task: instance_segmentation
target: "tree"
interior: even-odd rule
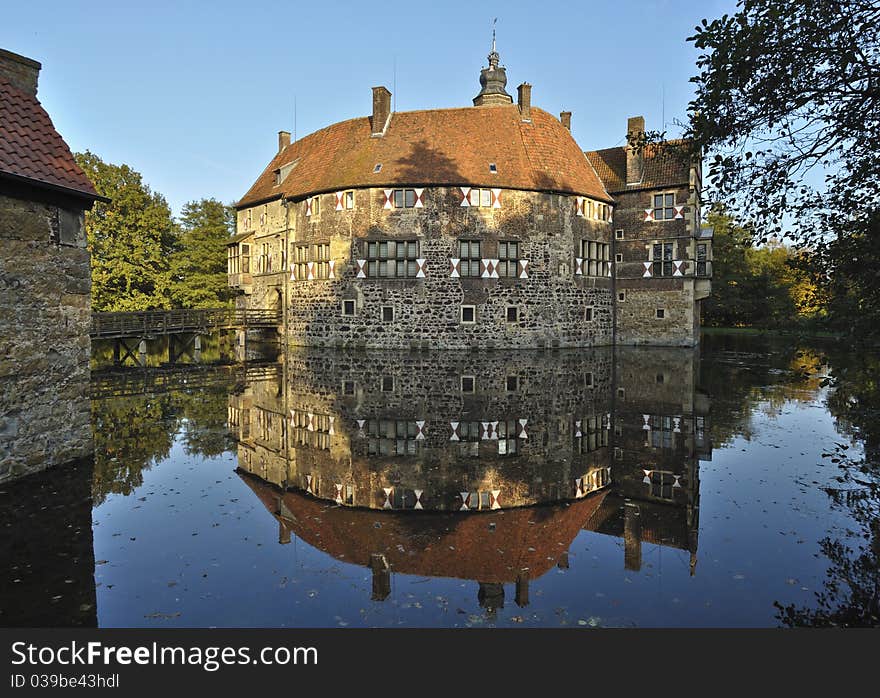
[[[708,173],[709,194],[753,229],[757,240],[788,236],[803,248],[811,248],[812,276],[823,284],[838,327],[864,337],[880,337],[880,265],[875,264],[880,238],[880,103],[880,37],[875,29],[880,21],[880,4],[875,0],[739,0],[736,13],[710,22],[704,19],[689,40],[703,52],[697,60],[696,93],[685,135],[697,149],[710,154]]]
[[[206,308],[222,306],[230,297],[227,281],[227,267],[226,244],[235,228],[233,209],[214,199],[203,199],[187,203],[183,208],[180,223],[180,234],[171,261],[171,295],[175,306],[186,308]]]
[[[708,223],[714,227],[713,253],[714,261],[713,292],[702,308],[704,324],[716,326],[743,326],[790,329],[816,316],[815,291],[809,275],[802,268],[801,255],[777,241],[772,240],[761,246],[755,246],[752,232],[739,225],[722,209],[717,208],[708,214]]]
[[[168,204],[162,196],[153,192],[143,183],[141,175],[128,166],[106,163],[92,152],[75,153],[76,162],[90,178],[98,193],[111,199],[109,203],[96,202],[85,218],[88,247],[91,254],[92,308],[97,311],[128,311],[170,307],[168,261],[175,237],[175,227]]]

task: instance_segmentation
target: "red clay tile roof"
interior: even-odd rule
[[[68,146],[55,129],[50,118],[35,96],[23,92],[4,79],[0,77],[0,174],[28,180],[35,184],[66,190],[70,193],[92,199],[100,198],[89,179],[76,163]]]
[[[690,175],[690,163],[682,140],[669,140],[667,149],[662,149],[655,145],[647,145],[644,152],[645,164],[643,179],[640,185],[626,186],[626,147],[617,147],[594,151],[586,151],[586,155],[608,192],[615,193],[688,184]]]
[[[371,138],[371,117],[363,117],[337,123],[313,133],[289,145],[275,157],[238,204],[239,208],[277,197],[300,198],[317,193],[357,187],[426,186],[474,186],[572,193],[610,202],[611,198],[568,130],[552,115],[533,106],[531,110],[531,123],[523,122],[517,105],[470,107],[393,113],[384,136]],[[279,187],[275,185],[275,170],[293,162],[297,163]],[[497,174],[489,173],[489,163],[496,163]],[[381,172],[373,174],[374,166],[382,163]]]
[[[344,507],[294,491],[282,491],[257,477],[238,471],[238,475],[254,492],[266,508],[305,542],[345,562],[367,566],[373,553],[382,553],[397,573],[437,577],[451,577],[497,583],[513,583],[523,568],[529,568],[529,578],[535,579],[543,575],[568,548],[583,526],[601,506],[608,490],[602,490],[571,503],[504,509],[498,511],[457,513],[424,511],[389,511]],[[293,519],[277,514],[279,495]],[[489,522],[496,523],[495,531],[489,532]]]

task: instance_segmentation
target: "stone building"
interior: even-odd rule
[[[380,579],[390,571],[477,580],[484,585],[516,584],[519,599],[527,595],[528,583],[555,565],[567,564],[567,547],[581,529],[624,538],[624,566],[640,570],[643,543],[669,546],[690,552],[691,571],[696,569],[699,517],[699,461],[711,458],[708,430],[709,403],[698,384],[699,362],[696,349],[601,347],[585,351],[533,352],[353,352],[307,349],[288,349],[279,376],[253,381],[229,398],[228,424],[237,443],[239,471],[279,523],[279,542],[288,543],[293,535],[341,559],[369,566]]]
[[[36,97],[40,63],[0,49],[0,481],[84,457],[92,452],[89,393],[90,268],[84,228],[84,213],[99,197]]]
[[[241,292],[237,302],[243,307],[284,309],[280,333],[293,345],[404,348],[578,347],[619,343],[693,346],[697,343],[701,300],[708,294],[712,246],[700,229],[701,166],[678,141],[663,149],[630,147],[584,152],[570,134],[571,112],[556,117],[531,104],[531,84],[518,86],[516,104],[506,90],[507,74],[493,46],[472,107],[392,113],[390,92],[384,87],[373,87],[372,115],[336,123],[292,143],[288,132],[279,132],[277,153],[237,206],[237,235],[229,244],[229,284]],[[627,134],[636,142],[645,120],[630,119]]]

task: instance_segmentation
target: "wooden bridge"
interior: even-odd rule
[[[243,348],[247,330],[271,330],[283,323],[281,309],[242,309],[222,308],[215,309],[159,310],[131,312],[105,312],[93,313],[90,334],[93,340],[113,340],[113,360],[115,365],[122,365],[130,358],[142,367],[146,364],[147,340],[166,337],[169,363],[173,364],[186,353],[190,353],[196,362],[200,362],[201,336],[224,330],[237,330],[241,338],[236,340]]]
[[[93,313],[90,335],[93,339],[107,339],[130,338],[146,339],[175,334],[207,334],[215,330],[230,329],[272,328],[282,324],[282,314],[280,310],[262,309],[190,309],[188,310],[161,310],[130,312],[105,312]]]

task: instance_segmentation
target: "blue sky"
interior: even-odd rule
[[[623,144],[627,116],[644,114],[649,129],[660,127],[664,115],[672,134],[672,120],[685,117],[697,52],[685,40],[702,17],[712,18],[733,10],[734,0],[679,0],[554,3],[482,2],[227,2],[51,2],[36,0],[4,6],[0,46],[42,62],[38,97],[73,150],[89,149],[107,161],[128,164],[142,173],[149,186],[166,197],[176,214],[184,202],[210,196],[230,203],[241,197],[275,153],[278,129],[294,130],[294,99],[299,138],[328,124],[371,112],[371,86],[383,84],[393,89],[396,63],[396,111],[469,105],[479,89],[478,78],[490,46],[492,17],[497,17],[498,49],[508,74],[508,92],[515,96],[516,86],[525,80],[533,85],[532,103],[554,113],[572,110],[572,133],[584,150]]]

